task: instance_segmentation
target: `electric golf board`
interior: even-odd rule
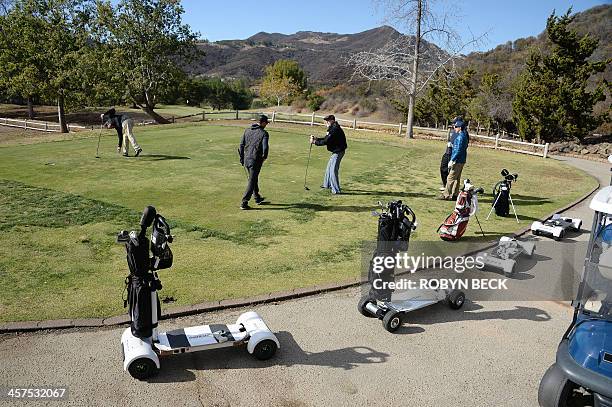
[[[535,250],[535,242],[525,242],[509,237],[504,236],[501,237],[497,246],[490,252],[481,252],[477,255],[482,259],[485,268],[489,269],[502,271],[506,276],[510,276],[514,274],[518,256],[524,255],[528,257],[532,256]]]
[[[531,226],[531,230],[534,235],[549,237],[558,240],[564,238],[568,231],[579,231],[582,225],[582,219],[565,217],[555,213],[552,218],[543,222],[537,221],[533,222]]]
[[[150,377],[160,370],[160,357],[226,347],[244,346],[250,354],[260,360],[266,360],[272,358],[281,344],[259,315],[254,311],[242,313],[233,325],[215,324],[187,327],[164,332],[158,332],[158,321],[160,310],[160,305],[157,292],[163,288],[157,271],[172,267],[173,259],[169,244],[173,242],[174,237],[170,233],[170,227],[164,218],[156,212],[155,207],[149,206],[143,212],[140,223],[141,229],[139,233],[123,231],[118,234],[117,242],[125,245],[130,273],[126,279],[127,298],[125,305],[129,305],[130,327],[124,330],[121,337],[124,370],[128,371],[134,378],[142,380]],[[150,240],[146,237],[147,230],[153,224],[153,228]]]

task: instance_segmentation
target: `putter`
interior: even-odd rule
[[[307,185],[307,176],[309,164],[310,158],[311,157],[312,145],[314,144],[310,143],[309,153],[308,156],[307,165],[304,178],[304,189],[308,191],[310,190]]]
[[[99,150],[100,142],[102,131],[102,124],[101,122],[100,127],[99,136],[97,145],[96,156],[95,158],[98,159],[100,158],[99,154]]]

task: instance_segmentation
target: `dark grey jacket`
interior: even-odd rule
[[[253,124],[250,128],[246,129],[243,135],[239,148],[240,161],[242,165],[248,167],[253,165],[256,163],[260,164],[267,159],[269,149],[268,145],[269,135],[267,131],[266,131],[257,124]]]

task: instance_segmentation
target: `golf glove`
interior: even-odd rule
[[[449,161],[448,163],[448,167],[449,169],[456,163],[453,161]]]

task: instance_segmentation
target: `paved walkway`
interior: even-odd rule
[[[163,359],[161,373],[149,382],[137,382],[122,370],[120,343],[121,329],[78,330],[0,336],[0,385],[25,386],[68,386],[70,394],[67,402],[48,405],[151,406],[367,406],[374,405],[397,406],[407,405],[430,406],[537,406],[537,387],[542,374],[553,361],[557,345],[571,318],[571,308],[552,302],[467,302],[461,311],[452,311],[442,303],[410,314],[407,322],[395,335],[384,331],[379,321],[362,317],[355,309],[360,289],[353,288],[323,295],[255,307],[278,335],[282,348],[274,359],[266,362],[256,361],[242,349],[228,349],[183,355]],[[161,322],[164,329],[207,323],[230,323],[244,310],[237,309]],[[608,165],[572,158],[562,159],[599,177],[602,186],[609,183]],[[583,218],[588,229],[591,217],[587,201],[566,213]],[[572,240],[586,240],[585,233]],[[535,267],[529,274],[538,274]]]

